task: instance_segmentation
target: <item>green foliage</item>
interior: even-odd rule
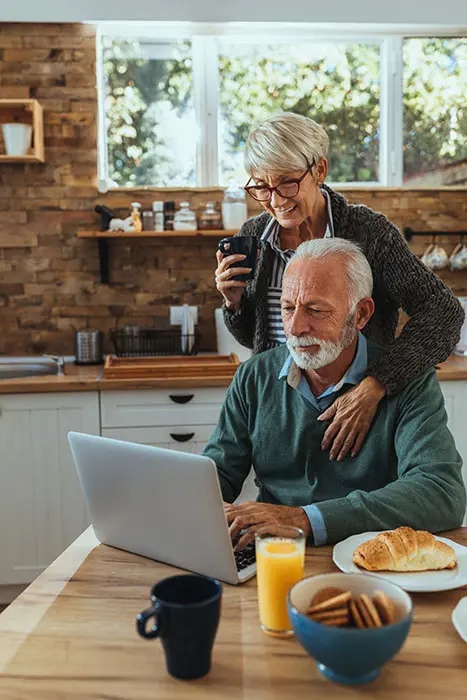
[[[467,157],[467,38],[451,39],[422,39],[406,39],[404,46],[404,171],[406,176],[421,172],[430,172],[454,160],[460,160]]]

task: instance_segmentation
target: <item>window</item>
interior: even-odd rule
[[[434,186],[467,185],[467,38],[412,38],[404,41],[403,59],[404,63],[404,183],[414,186],[427,185]]]
[[[467,92],[467,38],[440,37],[382,33],[351,35],[345,27],[331,31],[305,25],[276,26],[255,24],[238,26],[159,23],[140,25],[130,23],[122,28],[103,24],[100,29],[100,175],[113,187],[157,186],[161,187],[226,185],[231,179],[243,184],[248,178],[243,168],[243,150],[251,126],[272,113],[285,109],[309,116],[323,125],[330,138],[328,182],[341,185],[420,186],[467,185],[467,109],[464,105]]]
[[[379,69],[380,44],[336,42],[288,43],[242,45],[220,42],[218,59],[220,88],[219,141],[220,183],[225,185],[230,178],[246,182],[248,178],[243,168],[243,148],[251,125],[280,110],[296,112],[312,118],[324,126],[330,138],[329,165],[329,179],[338,182],[378,182],[379,160],[379,133],[380,111]]]
[[[107,176],[113,186],[123,187],[142,186],[196,186],[195,174],[197,129],[193,101],[193,91],[191,45],[190,41],[164,42],[155,42],[150,39],[128,39],[117,37],[103,39],[103,58],[105,81],[105,119]]]

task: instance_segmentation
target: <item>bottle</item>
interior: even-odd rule
[[[220,213],[216,210],[214,202],[210,201],[206,203],[205,208],[201,214],[199,218],[199,230],[218,230],[222,228],[222,218]]]
[[[180,208],[175,214],[173,222],[174,230],[180,231],[181,230],[193,231],[197,230],[197,225],[196,214],[190,209],[190,205],[188,201],[184,201],[180,203]]]
[[[164,230],[174,230],[174,225],[173,223],[175,211],[175,202],[171,201],[167,201],[163,203],[164,221]]]
[[[225,229],[238,231],[246,220],[248,215],[247,211],[246,194],[244,190],[238,185],[234,183],[230,183],[224,193],[224,197],[222,205],[222,216],[223,224]]]
[[[141,212],[141,204],[138,202],[131,202],[131,217],[133,221],[133,232],[138,233],[142,231],[142,224],[140,210]]]
[[[160,232],[164,231],[164,202],[160,201],[153,201],[152,205],[154,224],[154,232]]]
[[[146,231],[154,231],[154,216],[152,211],[143,211],[142,214],[142,220],[143,230]]]

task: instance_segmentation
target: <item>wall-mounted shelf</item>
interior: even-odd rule
[[[467,237],[467,231],[438,231],[434,230],[430,231],[415,231],[410,228],[404,228],[404,235],[407,241],[411,240],[413,236],[427,236],[425,237],[433,236],[456,236]]]
[[[0,99],[0,124],[13,123],[24,123],[32,126],[32,147],[27,155],[19,156],[14,156],[4,153],[0,153],[0,163],[42,163],[45,161],[44,152],[44,141],[43,112],[42,107],[36,99]]]
[[[114,239],[124,239],[159,238],[163,237],[167,238],[184,237],[214,237],[221,238],[235,235],[239,232],[236,230],[199,230],[191,231],[165,231],[161,232],[143,231],[139,233],[130,232],[90,231],[77,231],[77,237],[97,240],[98,242],[100,269],[100,282],[107,285],[109,281],[109,240]]]

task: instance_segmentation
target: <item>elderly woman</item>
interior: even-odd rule
[[[355,388],[341,396],[321,415],[321,419],[331,421],[324,436],[322,449],[330,449],[330,459],[342,459],[350,450],[354,456],[359,451],[383,395],[397,393],[413,379],[449,356],[459,338],[464,315],[460,304],[441,280],[412,253],[398,230],[385,216],[362,205],[349,205],[345,198],[324,184],[328,169],[327,159],[328,138],[323,128],[309,118],[291,113],[282,113],[269,118],[251,132],[246,145],[245,166],[251,177],[244,189],[256,200],[260,202],[265,211],[244,224],[238,235],[256,237],[262,242],[253,280],[248,283],[232,280],[233,275],[249,272],[248,268],[231,267],[232,263],[243,260],[245,256],[217,254],[216,286],[224,298],[224,319],[231,333],[240,343],[258,353],[285,342],[280,303],[282,278],[286,264],[299,244],[312,238],[339,237],[356,242],[366,255],[373,271],[375,312],[364,332],[367,337],[388,348],[385,355],[368,366],[365,378]],[[395,338],[400,308],[408,314],[409,320],[400,335]]]

